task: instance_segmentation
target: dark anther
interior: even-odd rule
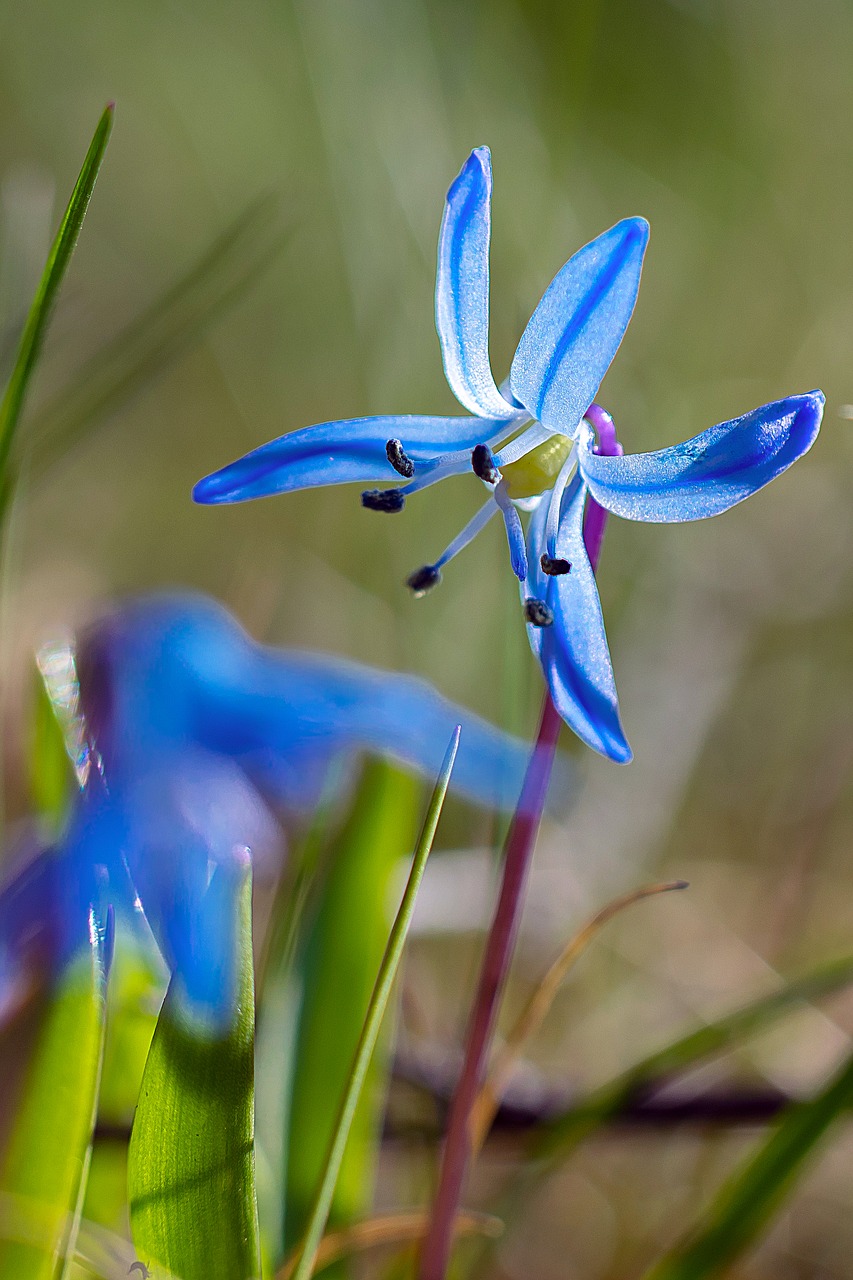
[[[540,556],[540,563],[542,570],[546,575],[555,576],[563,575],[569,573],[571,569],[571,563],[563,558],[553,558],[544,553]]]
[[[389,462],[400,475],[408,479],[413,477],[415,469],[414,464],[404,451],[401,440],[392,437],[386,443],[386,454]]]
[[[441,581],[441,574],[439,569],[430,565],[426,565],[413,572],[406,580],[406,584],[417,598],[422,596],[436,586]]]
[[[500,479],[500,474],[496,466],[492,452],[488,445],[480,443],[473,449],[471,461],[474,472],[480,479],[489,484],[496,485]]]
[[[553,613],[543,601],[529,597],[524,603],[524,613],[526,621],[536,627],[544,627],[551,626],[554,620]]]
[[[363,491],[361,495],[362,506],[370,510],[388,513],[395,513],[401,511],[405,504],[405,496],[399,488],[390,488],[382,490],[378,489]]]

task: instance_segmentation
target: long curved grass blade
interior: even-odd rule
[[[330,1103],[343,1095],[391,925],[389,902],[393,874],[414,843],[419,783],[391,763],[380,759],[367,762],[348,819],[324,856],[327,865],[314,914],[309,913],[306,944],[299,968],[302,981],[301,1003],[294,1046],[292,1086],[288,1118],[284,1214],[285,1251],[302,1239],[326,1160],[336,1114]],[[330,1212],[332,1226],[344,1226],[369,1212],[389,1065],[386,1053],[376,1050],[368,1070],[341,1164]]]
[[[104,1037],[107,969],[111,942],[99,930],[93,913],[89,914],[88,941],[69,958],[55,984],[0,1178],[0,1198],[5,1209],[0,1224],[0,1280],[52,1280],[63,1275],[73,1249],[95,1119]]]
[[[736,1258],[755,1242],[802,1172],[803,1167],[831,1126],[853,1103],[853,1059],[852,1055],[823,1090],[813,1100],[794,1104],[787,1110],[773,1133],[754,1155],[723,1187],[698,1227],[667,1256],[647,1271],[647,1280],[701,1280],[722,1275]]]
[[[402,1212],[363,1221],[324,1236],[317,1253],[315,1269],[325,1269],[331,1264],[352,1253],[383,1246],[413,1243],[423,1238],[429,1224],[429,1210],[418,1210],[409,1212]],[[496,1239],[503,1233],[503,1224],[500,1219],[488,1214],[463,1211],[457,1217],[454,1227],[455,1235],[482,1235]],[[283,1265],[276,1273],[275,1280],[292,1280],[298,1258],[294,1257]]]
[[[323,1173],[318,1188],[297,1263],[293,1272],[293,1280],[308,1280],[313,1273],[320,1244],[325,1230],[337,1180],[354,1117],[401,958],[414,910],[415,902],[445,798],[458,746],[460,730],[457,726],[452,738],[430,801],[415,851],[411,870],[380,967],[336,1120]]]
[[[727,1051],[749,1036],[755,1034],[797,1005],[813,1001],[849,985],[853,980],[853,956],[844,956],[821,966],[770,995],[751,1002],[719,1020],[690,1033],[650,1055],[607,1084],[591,1093],[583,1102],[550,1122],[534,1147],[534,1156],[555,1162],[566,1157],[592,1132],[620,1113],[628,1104],[702,1061]]]
[[[0,492],[7,496],[9,459],[24,400],[41,347],[54,302],[70,261],[94,187],[112,127],[114,108],[111,103],[102,114],[52,247],[37,291],[24,327],[11,375],[0,406]]]
[[[73,380],[29,422],[27,436],[32,448],[35,476],[41,475],[89,431],[168,366],[210,322],[248,290],[282,248],[289,233],[276,197],[268,194],[252,202],[206,249],[194,264],[165,293],[77,371]]]
[[[248,871],[238,899],[241,925],[239,932],[240,994],[234,1026],[226,1037],[210,1040],[187,1026],[181,1014],[174,979],[165,998],[146,1064],[129,1150],[128,1183],[132,1234],[139,1258],[148,1266],[159,1265],[184,1280],[254,1280],[261,1275],[254,1170],[254,1001],[251,931],[251,879]]]
[[[757,1034],[799,1005],[808,1005],[853,983],[853,955],[847,955],[821,965],[769,995],[750,1002],[717,1021],[688,1034],[646,1057],[545,1124],[532,1143],[530,1157],[512,1183],[499,1212],[508,1221],[522,1213],[534,1190],[554,1168],[569,1158],[580,1144],[638,1100],[647,1097],[669,1081],[707,1060],[731,1050],[751,1036]]]
[[[611,901],[594,915],[572,936],[545,973],[495,1056],[471,1116],[471,1140],[472,1154],[479,1150],[488,1132],[510,1075],[526,1044],[543,1023],[564,980],[573,966],[604,926],[618,914],[630,906],[649,897],[688,887],[686,881],[680,880],[642,886]]]

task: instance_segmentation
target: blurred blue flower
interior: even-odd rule
[[[222,607],[201,597],[162,596],[139,600],[114,611],[83,634],[75,651],[80,715],[90,744],[88,754],[75,752],[82,788],[61,845],[35,859],[0,895],[0,977],[15,967],[17,952],[40,942],[65,954],[80,942],[92,901],[104,921],[110,903],[126,921],[143,911],[167,964],[182,986],[188,1008],[207,1025],[222,1028],[235,1000],[235,895],[244,875],[249,853],[277,841],[272,810],[305,811],[317,802],[335,761],[363,751],[391,757],[428,775],[436,775],[455,723],[463,729],[451,786],[476,803],[510,809],[516,801],[528,755],[528,747],[440,697],[425,681],[326,656],[264,648],[254,643]]]
[[[613,675],[594,576],[583,541],[584,511],[589,494],[603,509],[633,520],[675,522],[717,515],[772,481],[811,446],[819,428],[824,397],[818,392],[783,399],[712,428],[680,445],[647,454],[615,457],[616,449],[597,447],[596,431],[611,421],[592,403],[634,311],[649,228],[642,217],[623,220],[578,251],[553,278],[522,335],[506,382],[499,390],[491,373],[488,346],[491,163],[487,147],[474,150],[449,190],[439,239],[436,293],[436,322],[448,384],[472,417],[387,416],[339,420],[295,431],[257,449],[197,483],[195,501],[208,504],[235,502],[318,485],[390,479],[396,471],[408,483],[362,493],[365,507],[391,513],[401,511],[408,495],[471,468],[490,491],[485,504],[442,554],[410,576],[407,584],[420,595],[438,583],[443,567],[464,548],[498,510],[503,514],[513,569],[520,581],[529,636],[560,714],[587,744],[615,760],[625,762],[632,756],[620,723]],[[535,509],[526,539],[518,509]]]

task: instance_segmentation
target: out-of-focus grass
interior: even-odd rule
[[[50,623],[74,623],[104,594],[178,581],[220,594],[259,636],[419,670],[449,693],[517,729],[531,726],[537,687],[497,526],[451,566],[439,591],[413,602],[401,585],[406,572],[438,552],[477,503],[475,486],[464,478],[416,498],[393,524],[360,509],[356,490],[323,490],[231,509],[195,510],[187,495],[199,475],[284,430],[329,417],[384,411],[452,411],[432,326],[434,251],[444,191],[472,145],[491,144],[495,171],[492,358],[500,377],[540,291],[573,249],[627,213],[649,216],[653,235],[637,313],[602,392],[629,449],[657,447],[779,395],[823,386],[827,421],[814,453],[770,489],[721,519],[681,530],[612,523],[600,581],[634,763],[627,771],[591,760],[587,794],[565,825],[544,832],[509,1012],[521,1001],[542,960],[594,905],[656,871],[691,879],[689,898],[653,907],[658,927],[621,922],[565,990],[534,1056],[550,1079],[596,1084],[698,1017],[773,979],[772,968],[802,969],[849,946],[853,817],[853,442],[838,407],[853,400],[853,136],[845,126],[853,108],[853,11],[839,3],[614,0],[554,7],[543,0],[384,0],[180,5],[12,0],[0,14],[0,179],[35,171],[34,235],[46,186],[64,190],[93,117],[110,96],[119,107],[110,157],[52,327],[31,410],[49,404],[71,374],[167,286],[258,190],[280,190],[293,212],[293,238],[263,280],[168,372],[62,463],[24,506],[16,528],[17,584],[8,605],[2,668],[11,813],[26,808],[21,705],[30,650]],[[577,1275],[621,1274],[648,1261],[742,1151],[743,1138],[616,1133],[584,1151],[501,1248],[510,1274]],[[795,1200],[790,1217],[742,1274],[774,1277],[821,1241],[845,1239],[843,1158],[831,1151]],[[813,1086],[844,1049],[851,1014],[843,1004],[832,1019],[806,1014],[734,1064],[800,1091]],[[455,1032],[470,942],[418,938],[408,968],[422,1034],[444,1040]],[[826,1275],[844,1275],[845,1249],[822,1247]],[[409,1161],[413,1199],[425,1187]]]

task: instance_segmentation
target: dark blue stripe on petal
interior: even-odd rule
[[[535,417],[554,430],[572,434],[592,400],[620,344],[635,305],[649,228],[644,218],[630,218],[619,223],[577,252],[551,282],[526,328],[513,361],[510,379],[512,392]]]
[[[307,488],[347,482],[400,481],[386,454],[386,442],[391,438],[401,439],[404,452],[414,462],[416,479],[419,463],[429,462],[454,449],[471,449],[483,440],[492,438],[500,424],[482,418],[399,415],[337,420],[297,430],[264,445],[199,481],[193,491],[194,501],[204,504],[232,503]]]
[[[593,454],[591,432],[584,432],[579,445],[579,466],[595,499],[605,508],[625,518],[653,522],[679,522],[713,516],[735,505],[776,478],[811,447],[819,431],[824,402],[823,393],[816,391],[770,403],[731,421],[714,426],[682,444],[654,452],[613,457]]]
[[[532,568],[545,546],[530,546],[531,585],[545,586],[544,599],[554,615],[554,625],[544,628],[527,627],[532,648],[539,658],[555,705],[562,718],[587,745],[618,763],[630,761],[632,755],[620,722],[617,696],[596,582],[583,542],[583,514],[587,490],[576,476],[567,490],[556,553],[571,562],[571,573],[547,578]],[[535,524],[541,539],[544,531],[544,520]]]
[[[439,239],[435,305],[437,329],[448,383],[461,404],[476,415],[509,419],[515,411],[497,389],[491,372],[488,347],[489,315],[489,256],[491,189],[491,164],[488,148],[481,147],[473,151],[449,190]]]

